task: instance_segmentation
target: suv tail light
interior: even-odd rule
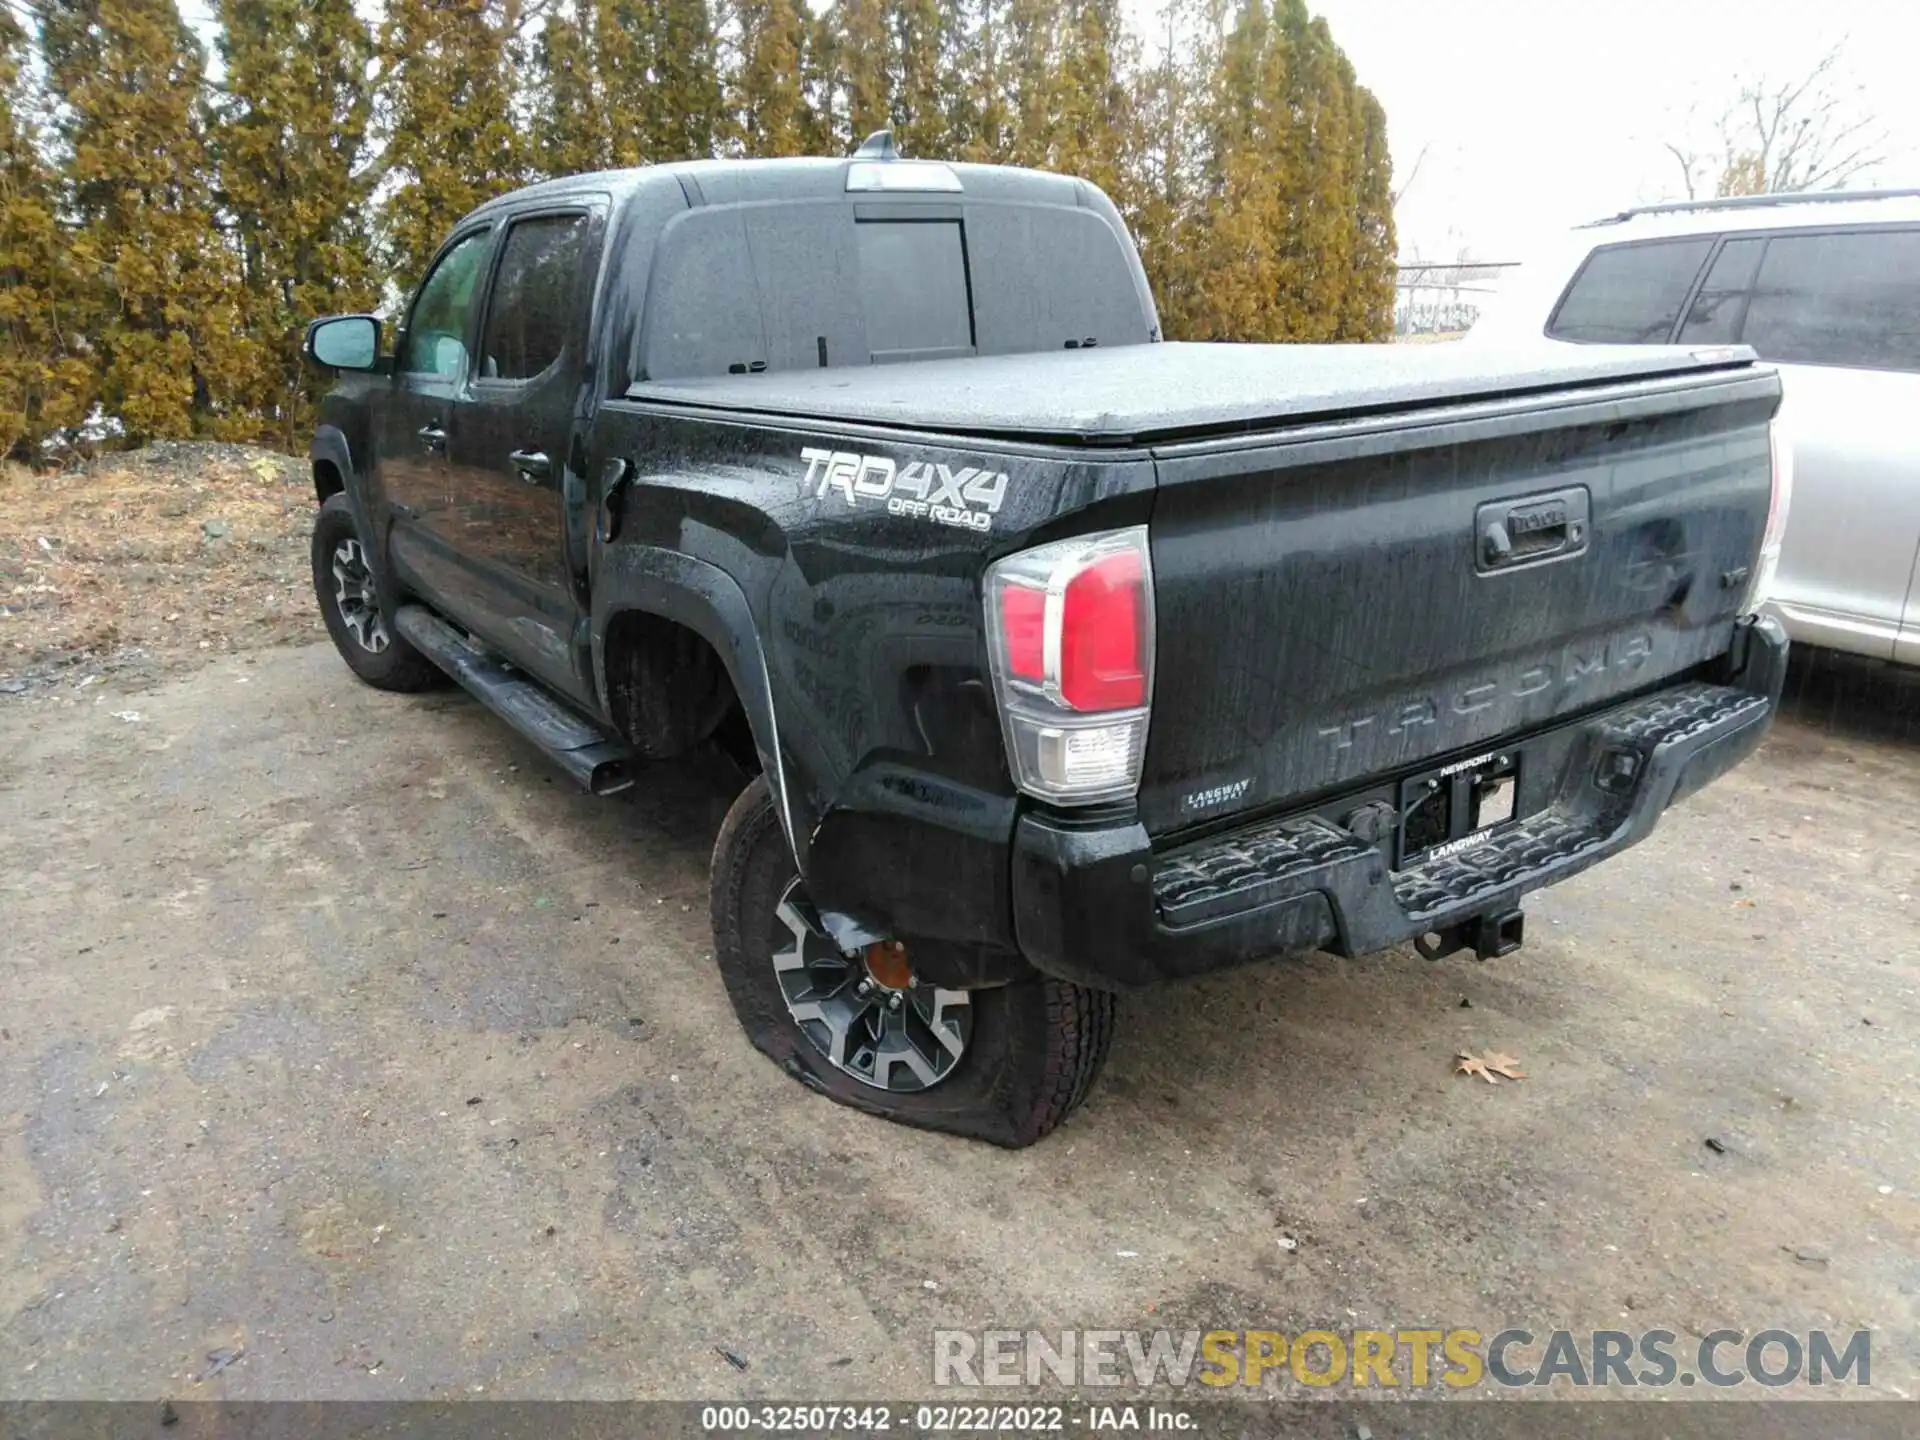
[[[1044,545],[997,561],[986,573],[986,608],[993,675],[1014,781],[1027,794],[1067,805],[1126,798],[1137,791],[1150,715],[1154,643],[1153,591],[1147,529],[1134,527]]]
[[[1780,559],[1792,492],[1794,462],[1791,431],[1776,417],[1770,424],[1769,435],[1772,466],[1772,488],[1768,515],[1752,579],[1743,606],[1743,613],[1755,612],[1769,597]]]

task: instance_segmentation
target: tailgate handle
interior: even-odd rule
[[[1585,487],[1572,487],[1564,490],[1483,504],[1476,513],[1477,550],[1476,567],[1482,574],[1582,554],[1588,545],[1589,498]]]

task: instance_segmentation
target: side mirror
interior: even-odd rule
[[[302,353],[317,364],[336,370],[351,371],[372,371],[379,368],[379,349],[381,322],[374,316],[361,314],[322,318],[311,322],[305,331]]]

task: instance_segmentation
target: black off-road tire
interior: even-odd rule
[[[346,664],[362,681],[378,689],[399,692],[418,692],[446,684],[444,672],[397,634],[390,633],[376,614],[370,620],[364,612],[350,618],[341,604],[341,581],[334,571],[342,546],[358,547],[364,564],[364,544],[357,532],[353,514],[345,495],[334,495],[323,503],[315,520],[311,547],[311,560],[317,602],[329,634]],[[369,631],[383,642],[376,650],[368,640]]]
[[[969,993],[972,1015],[968,1046],[948,1074],[929,1088],[909,1093],[881,1091],[839,1070],[812,1044],[790,1013],[773,965],[771,931],[775,910],[797,872],[764,776],[756,778],[733,804],[720,829],[712,860],[711,907],[718,965],[735,1012],[752,1043],[800,1082],[836,1101],[898,1123],[975,1138],[1013,1149],[1033,1144],[1056,1128],[1087,1096],[1106,1058],[1114,1027],[1114,996],[1044,976]]]

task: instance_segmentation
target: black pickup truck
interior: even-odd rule
[[[1110,1041],[1116,992],[1315,948],[1357,956],[1412,940],[1422,955],[1504,955],[1522,942],[1521,897],[1639,841],[1667,807],[1754,750],[1779,698],[1787,645],[1756,608],[1777,552],[1788,487],[1772,437],[1780,382],[1746,350],[1164,344],[1143,269],[1114,206],[1086,181],[1026,170],[902,160],[882,140],[845,159],[691,163],[554,180],[490,201],[454,227],[384,350],[374,316],[316,320],[305,351],[342,375],[312,440],[317,598],[346,664],[373,686],[410,691],[451,675],[595,794],[631,786],[649,763],[717,745],[752,775],[717,837],[710,895],[719,971],[751,1041],[810,1087],[885,1117],[1018,1146],[1047,1134],[1087,1093]]]

